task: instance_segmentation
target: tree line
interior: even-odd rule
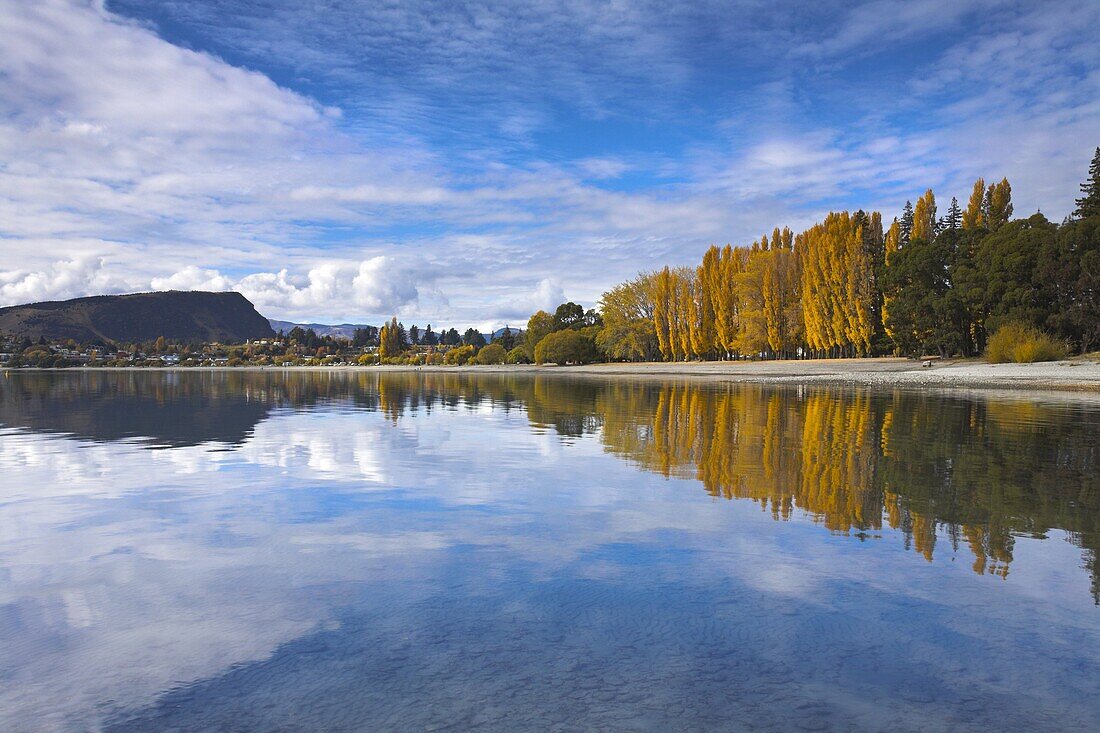
[[[609,290],[600,300],[601,327],[593,335],[593,343],[605,357],[619,360],[842,357],[896,354],[976,355],[983,351],[990,334],[1006,324],[1021,324],[1051,334],[1079,351],[1100,347],[1100,150],[1098,146],[1073,214],[1058,225],[1037,214],[1013,220],[1012,190],[1007,178],[988,185],[977,179],[964,209],[954,197],[942,216],[931,188],[885,225],[880,212],[833,212],[801,234],[779,227],[746,246],[710,246],[697,266],[646,272]]]

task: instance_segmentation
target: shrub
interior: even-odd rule
[[[438,365],[443,364],[443,355],[437,352],[432,352],[427,354],[425,358],[425,365]]]
[[[998,329],[989,340],[985,354],[986,360],[992,363],[1004,363],[1008,362],[1027,363],[1064,359],[1070,351],[1067,344],[1052,337],[1031,326],[1018,323],[1008,323]]]
[[[597,357],[597,351],[593,339],[585,334],[570,329],[551,333],[540,340],[535,349],[535,361],[539,364],[550,362],[560,365],[571,364],[585,364],[594,361]]]
[[[525,347],[521,346],[517,346],[507,353],[506,362],[510,364],[530,364],[531,362]]]
[[[492,343],[481,348],[477,353],[476,360],[478,364],[483,365],[503,364],[508,354],[500,343]]]
[[[444,355],[444,364],[466,364],[474,355],[474,347],[471,345],[456,347],[451,349]]]

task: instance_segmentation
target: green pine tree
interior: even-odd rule
[[[903,212],[900,222],[900,231],[899,246],[903,247],[909,244],[914,225],[914,210],[911,201],[907,200]]]
[[[962,224],[962,212],[956,197],[952,197],[951,203],[945,216],[942,220],[942,224],[941,229],[947,231],[954,231],[960,228]]]
[[[1097,147],[1089,168],[1089,176],[1087,181],[1080,186],[1081,190],[1084,195],[1076,200],[1077,208],[1074,213],[1074,217],[1082,219],[1094,216],[1100,215],[1100,147]]]

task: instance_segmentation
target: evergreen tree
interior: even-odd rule
[[[499,343],[506,352],[511,350],[515,347],[517,340],[515,333],[506,325],[505,329],[498,336],[493,339],[493,343]]]
[[[477,330],[473,328],[468,328],[462,339],[463,345],[471,345],[478,349],[486,345],[486,341],[483,335]]]
[[[430,322],[426,328],[421,338],[421,343],[428,346],[436,346],[439,342],[439,337],[433,332]]]
[[[555,325],[554,330],[562,330],[568,328],[574,328],[578,329],[584,326],[585,312],[582,306],[576,303],[570,301],[562,304],[557,307],[554,315]]]
[[[952,197],[950,206],[945,216],[943,217],[941,229],[945,231],[955,231],[960,228],[962,221],[962,213],[956,197]]]
[[[1083,353],[1100,347],[1100,216],[1093,216],[1073,222],[1059,231],[1059,248],[1062,269],[1069,292],[1066,316],[1071,328],[1062,330],[1073,337]]]
[[[1084,195],[1076,200],[1077,207],[1074,213],[1074,217],[1082,219],[1100,215],[1100,147],[1097,147],[1089,168],[1089,175],[1088,180],[1079,186]]]
[[[890,305],[887,325],[893,340],[902,353],[915,356],[928,351],[937,351],[942,357],[963,350],[968,335],[964,307],[961,299],[952,286],[949,270],[955,246],[949,240],[957,234],[948,234],[931,241],[914,237],[909,246],[901,250],[892,258],[883,283]]]
[[[1052,282],[1043,273],[1043,264],[1056,250],[1057,227],[1039,213],[1027,219],[1013,221],[982,239],[977,245],[974,252],[969,297],[975,300],[974,312],[978,314],[978,320],[991,334],[1004,323],[1017,322],[1043,329],[1048,327],[1048,319],[1055,313],[1056,289],[1061,283]]]
[[[355,329],[353,334],[352,345],[356,347],[363,347],[371,344],[376,341],[377,337],[376,328],[367,326],[369,327]]]
[[[412,325],[408,330],[409,341],[411,345],[417,345],[421,343],[420,338],[420,331],[417,325]]]
[[[603,326],[602,317],[599,311],[595,309],[588,309],[584,314],[582,324],[582,328],[585,328],[593,326]]]
[[[910,241],[914,225],[914,210],[911,202],[907,200],[903,212],[900,222],[900,234],[898,242],[900,248],[905,247]]]

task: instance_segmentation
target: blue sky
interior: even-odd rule
[[[592,305],[604,289],[642,269],[696,262],[710,242],[745,243],[776,226],[806,227],[830,209],[880,209],[888,219],[930,186],[944,207],[953,194],[964,199],[975,176],[1010,178],[1018,216],[1040,209],[1055,220],[1068,213],[1100,135],[1100,2],[938,2],[801,3],[744,1],[683,3],[541,2],[502,4],[259,0],[0,2],[0,304],[109,292],[173,288],[241,290],[269,317],[374,322],[395,312],[406,322],[489,326],[521,322],[532,311],[569,298]]]

